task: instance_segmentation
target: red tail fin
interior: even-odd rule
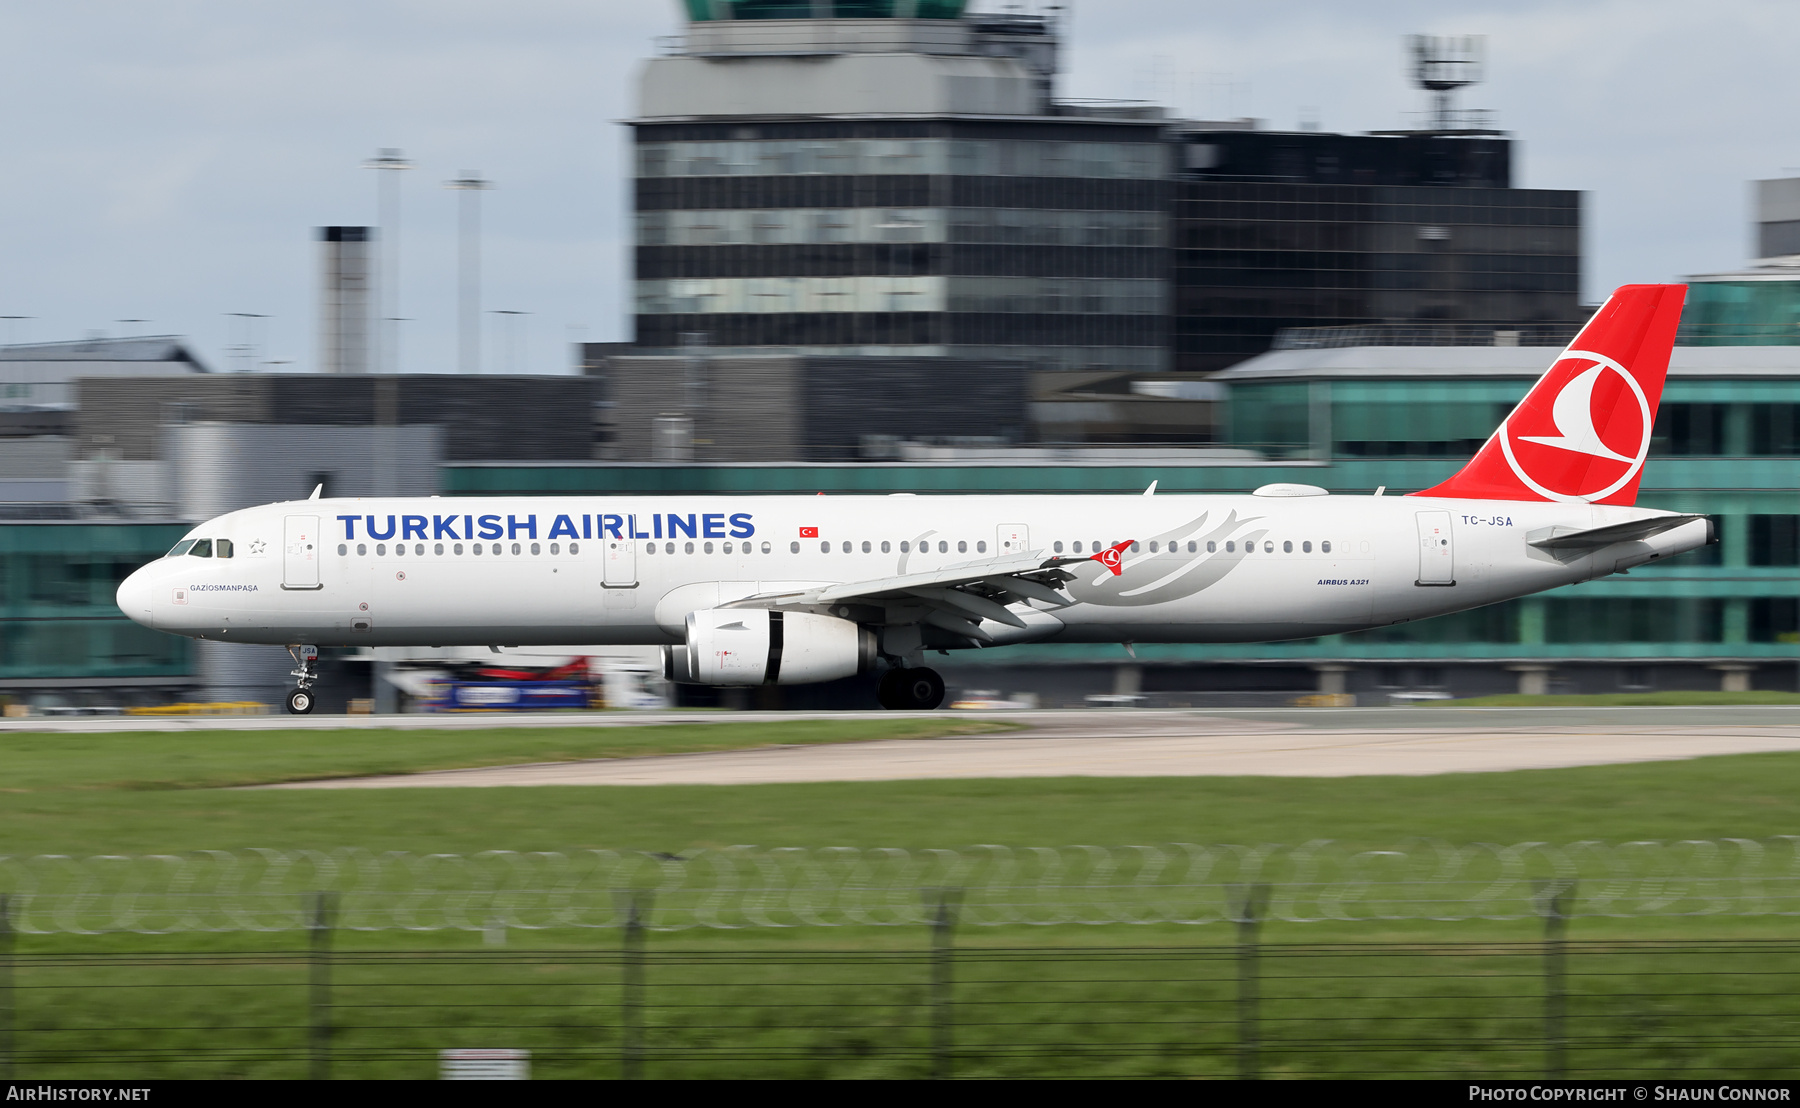
[[[1685,285],[1634,285],[1619,287],[1468,464],[1450,479],[1415,496],[1631,505],[1635,500],[1686,291]]]

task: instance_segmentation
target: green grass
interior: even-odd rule
[[[1420,702],[1432,707],[1566,707],[1589,706],[1702,706],[1755,705],[1800,705],[1800,694],[1766,691],[1731,692],[1711,691],[1665,691],[1658,692],[1563,695],[1503,694],[1483,697]]]
[[[59,789],[197,789],[525,763],[733,750],[769,746],[938,737],[1016,730],[1018,725],[994,721],[916,718],[898,720],[672,724],[631,727],[501,728],[465,730],[405,729],[152,731],[117,733],[14,732],[0,736],[0,792],[31,792]]]
[[[1300,843],[1319,838],[1375,849],[1418,835],[1460,842],[1494,842],[1763,837],[1800,831],[1793,798],[1800,793],[1800,754],[1756,754],[1658,763],[1423,777],[1297,778],[1079,778],[866,782],[745,786],[549,787],[371,790],[235,791],[147,788],[123,771],[93,772],[94,779],[141,784],[97,789],[46,783],[6,795],[0,807],[0,854],[154,852],[251,847],[472,852],[490,849],[547,850],[607,847],[676,851],[699,845],[956,847],[972,844]],[[64,782],[74,774],[41,750],[43,782]],[[248,757],[234,780],[262,773]],[[397,733],[362,741],[406,741]],[[70,750],[70,764],[89,756]],[[271,750],[271,762],[291,757]]]
[[[226,791],[198,786],[546,759],[918,735],[913,721],[838,724],[688,724],[633,730],[459,732],[211,732],[0,736],[0,854],[136,854],[251,847],[461,852],[636,848],[670,851],[735,844],[930,848],[976,844],[1289,843],[1320,839],[1379,849],[1419,835],[1461,842],[1756,838],[1799,832],[1800,754],[1733,755],[1678,762],[1413,778],[1071,778],[799,785]],[[1482,944],[1534,942],[1542,931],[1533,921],[1275,925],[1265,928],[1265,1071],[1278,1077],[1373,1073],[1541,1076],[1541,957]],[[958,1073],[969,1075],[1229,1076],[1235,1068],[1235,931],[1222,926],[959,928],[956,973]],[[923,1076],[929,1067],[930,937],[922,927],[650,934],[646,946],[648,1076]],[[22,1077],[303,1076],[307,1036],[305,934],[19,936],[18,1005]],[[528,1046],[539,1077],[616,1076],[620,1004],[617,931],[513,932],[503,954],[549,951],[499,963],[471,932],[337,934],[339,949],[396,951],[402,961],[333,967],[339,1076],[430,1077],[441,1046]],[[1570,1055],[1576,1072],[1630,1076],[1792,1076],[1800,954],[1771,945],[1744,952],[1692,944],[1682,952],[1572,953],[1571,1032],[1597,1036]],[[1570,939],[1771,940],[1793,935],[1793,919],[1711,918],[1575,921]],[[184,952],[178,963],[103,964],[69,956]],[[1321,943],[1424,945],[1362,953],[1296,950]]]

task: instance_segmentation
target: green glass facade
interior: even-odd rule
[[[184,524],[57,522],[0,523],[0,681],[12,686],[50,679],[62,684],[92,682],[97,685],[124,678],[184,678],[193,668],[190,640],[146,629],[125,618],[113,599],[119,583],[136,568],[160,556],[189,528]]]
[[[1695,346],[1800,345],[1800,281],[1791,276],[1752,277],[1747,275],[1742,278],[1698,279],[1691,281],[1682,321],[1682,343]]]

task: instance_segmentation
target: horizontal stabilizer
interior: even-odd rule
[[[1580,554],[1618,543],[1642,540],[1709,517],[1702,515],[1687,514],[1655,517],[1583,530],[1568,531],[1558,528],[1559,533],[1528,541],[1529,546],[1554,554]]]

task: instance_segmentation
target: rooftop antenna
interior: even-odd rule
[[[1453,108],[1453,97],[1456,90],[1483,80],[1486,36],[1447,36],[1409,35],[1407,39],[1411,77],[1416,86],[1431,93],[1433,98],[1431,129],[1440,132],[1456,130],[1456,114]]]

